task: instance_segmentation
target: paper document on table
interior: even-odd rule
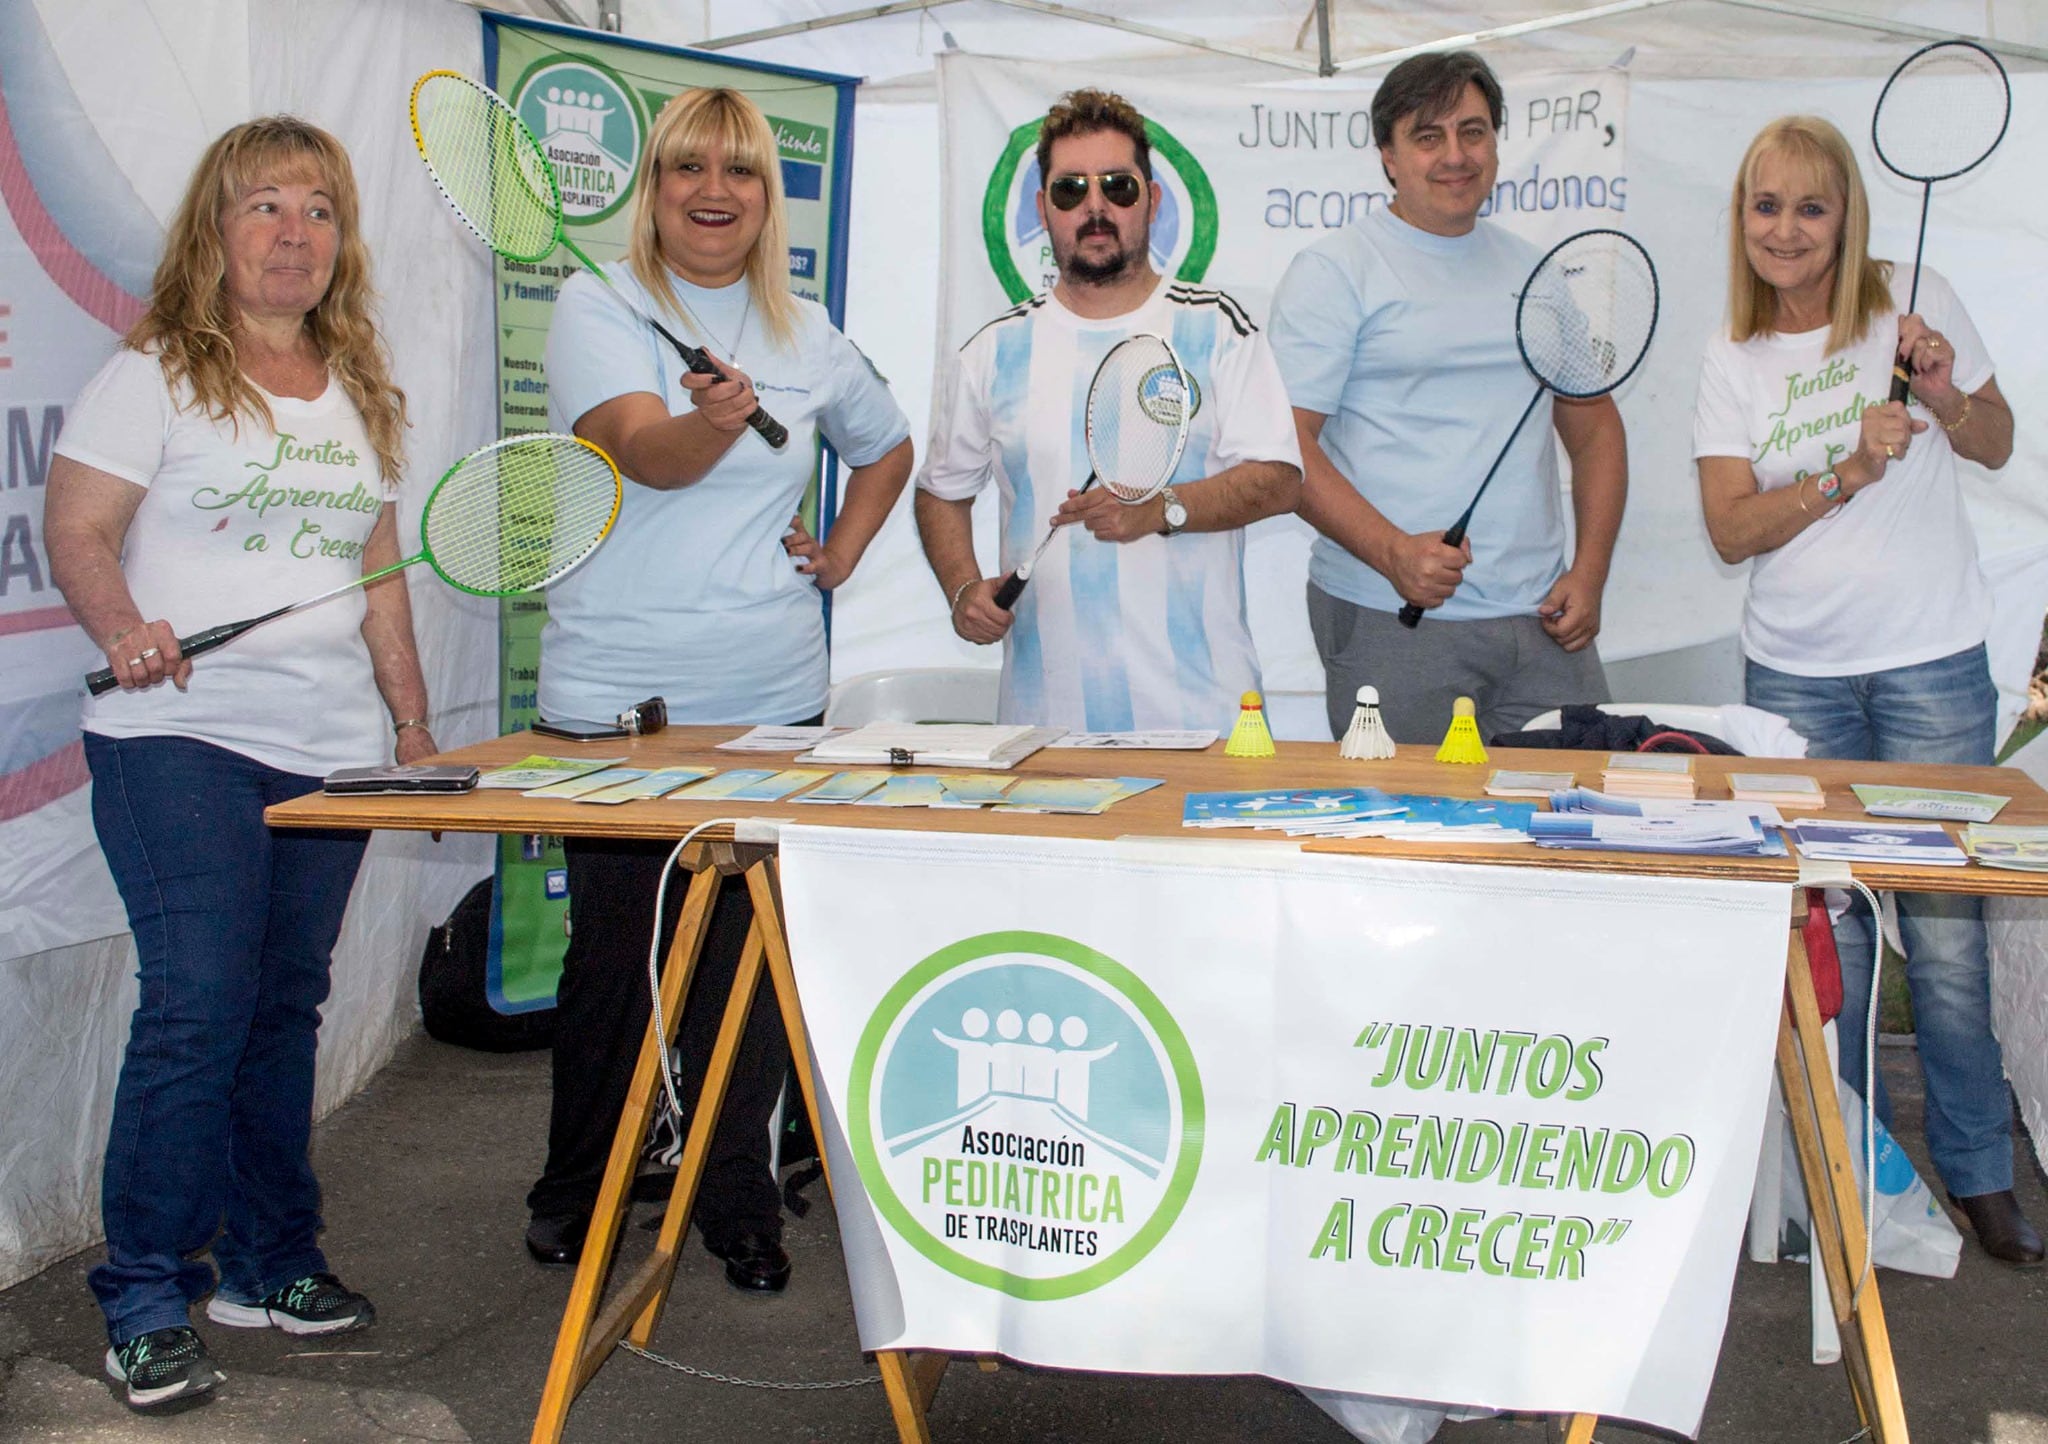
[[[532,755],[514,763],[484,772],[477,783],[478,789],[504,789],[528,791],[602,770],[624,762],[624,757],[577,759],[569,759]]]
[[[1193,750],[1202,750],[1212,745],[1221,734],[1216,730],[1161,730],[1109,732],[1073,732],[1045,745],[1052,749]]]
[[[1912,865],[1962,866],[1968,863],[1968,855],[1950,839],[1945,828],[1938,822],[1886,824],[1856,821],[1847,822],[1798,818],[1788,828],[1802,855],[1823,860],[1902,863]]]
[[[814,746],[848,729],[825,726],[797,726],[758,726],[740,736],[716,745],[716,750],[743,752],[794,753]]]
[[[1851,788],[1869,815],[1981,823],[1990,823],[2010,800],[2005,796],[1972,792],[1857,783]]]
[[[1020,725],[876,722],[821,742],[797,760],[844,764],[937,765],[951,767],[1007,769],[1064,734],[1064,729]]]

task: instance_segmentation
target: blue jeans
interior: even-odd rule
[[[2012,1188],[2011,1102],[1990,1017],[1989,964],[1980,898],[1901,892],[1895,898],[1927,1097],[1925,1125],[1932,1162],[1950,1193],[1964,1197]],[[1808,739],[1810,757],[1987,766],[1994,761],[1996,698],[1983,645],[1932,662],[1863,675],[1823,678],[1795,676],[1747,661],[1746,702],[1784,716]],[[1865,1086],[1864,1027],[1871,986],[1872,916],[1858,894],[1836,929],[1845,993],[1840,1055],[1842,1076],[1861,1090]],[[1889,1124],[1889,1103],[1879,1074],[1875,1105]]]
[[[250,1303],[327,1264],[319,1248],[319,1191],[308,1157],[319,1009],[328,994],[330,957],[367,840],[364,833],[271,831],[261,809],[317,789],[321,779],[287,773],[207,743],[170,736],[118,739],[86,734],[95,829],[127,911],[139,955],[140,992],[115,1098],[101,1188],[108,1261],[88,1275],[114,1343],[189,1322],[188,1307],[214,1289],[214,1266],[193,1257],[211,1245],[223,1297]]]

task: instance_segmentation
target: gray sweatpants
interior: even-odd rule
[[[1416,629],[1402,627],[1395,615],[1336,599],[1311,583],[1307,588],[1309,622],[1326,674],[1326,704],[1333,735],[1341,739],[1352,718],[1358,687],[1369,684],[1377,688],[1387,729],[1397,743],[1436,743],[1443,740],[1457,696],[1473,697],[1482,739],[1518,729],[1539,713],[1568,704],[1594,704],[1609,700],[1608,684],[1594,646],[1568,654],[1552,640],[1535,616],[1444,622],[1427,613]]]

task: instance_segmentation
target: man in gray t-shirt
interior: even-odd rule
[[[1605,700],[1607,684],[1592,644],[1599,630],[1601,598],[1626,496],[1626,438],[1611,398],[1575,403],[1544,396],[1507,453],[1461,547],[1445,546],[1441,534],[1464,509],[1536,388],[1514,342],[1519,292],[1542,252],[1478,215],[1494,188],[1505,108],[1499,83],[1478,55],[1456,52],[1414,57],[1392,70],[1372,101],[1374,133],[1394,201],[1297,255],[1276,291],[1270,334],[1294,408],[1306,471],[1300,512],[1320,533],[1310,557],[1309,616],[1325,670],[1331,730],[1342,735],[1359,684],[1376,685],[1390,732],[1400,742],[1434,742],[1445,733],[1456,696],[1474,697],[1483,734],[1514,730],[1548,707]],[[1569,554],[1552,434],[1570,455],[1576,544]],[[1409,601],[1429,610],[1420,628],[1402,628],[1395,615]]]

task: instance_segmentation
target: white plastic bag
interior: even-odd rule
[[[1364,1444],[1428,1444],[1446,1419],[1461,1422],[1493,1416],[1494,1411],[1482,1408],[1461,1408],[1425,1402],[1303,1387],[1300,1391]]]

